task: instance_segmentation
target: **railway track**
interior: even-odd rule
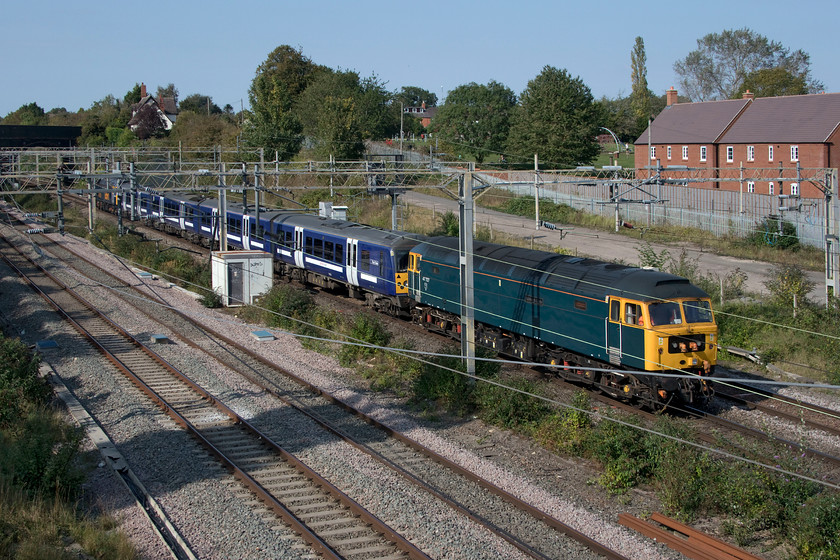
[[[2,258],[122,372],[172,418],[198,440],[266,505],[291,526],[316,551],[325,558],[401,559],[428,559],[425,554],[314,471],[230,409],[225,406],[124,330],[96,311],[95,307],[72,292],[60,281],[6,243]]]
[[[557,533],[563,533],[602,557],[618,558],[622,556],[455,464],[392,430],[289,374],[221,334],[187,321],[173,322],[173,317],[183,318],[161,302],[161,306],[145,305],[145,311],[174,332],[182,331],[179,340],[212,353],[216,359],[246,376],[289,406],[306,415],[345,441],[374,457],[413,482],[418,487],[444,501],[451,507],[478,521],[528,555],[535,558],[555,558]],[[185,420],[196,425],[209,422],[206,435],[209,443],[225,454],[233,454],[225,446],[240,440],[240,435],[224,432],[214,424],[220,420],[217,412],[210,413],[193,400],[173,394],[170,398],[183,400]],[[103,281],[103,274],[96,266],[52,241],[47,241],[48,250],[79,268],[91,267],[86,273]],[[106,281],[110,288],[118,293],[137,289],[109,275]],[[478,495],[477,488],[488,496],[461,504],[448,496]],[[243,447],[244,453],[261,455],[267,452],[261,446]],[[297,492],[301,492],[289,474],[276,474]],[[166,397],[170,388],[163,377],[160,397]],[[511,516],[520,518],[512,530],[510,521]],[[248,424],[243,421],[234,421],[238,424]],[[150,297],[147,291],[143,297]]]

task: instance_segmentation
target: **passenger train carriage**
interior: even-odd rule
[[[665,273],[595,260],[487,243],[474,242],[474,270],[476,343],[524,360],[555,365],[560,376],[590,384],[619,399],[656,408],[666,406],[674,397],[686,402],[706,401],[714,392],[706,380],[716,364],[717,331],[708,295],[684,278]],[[362,299],[378,310],[398,317],[409,318],[428,329],[456,337],[460,336],[460,263],[457,238],[420,236],[285,210],[260,211],[234,203],[227,205],[225,228],[229,247],[265,250],[273,255],[276,277],[330,288],[345,287],[350,296]],[[136,216],[159,229],[179,234],[207,247],[217,246],[220,239],[218,201],[179,194],[138,191],[134,200]],[[98,196],[98,205],[113,212],[118,204],[126,215],[131,215],[128,196],[120,203],[107,194]],[[692,374],[691,379],[667,374]]]

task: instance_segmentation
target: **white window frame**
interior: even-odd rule
[[[727,146],[726,149],[726,161],[731,164],[734,160],[734,147],[732,146]]]
[[[799,196],[799,183],[794,182],[790,184],[790,195],[793,196]]]
[[[791,145],[790,148],[790,154],[791,158],[790,160],[791,162],[795,162],[799,161],[799,149],[798,145]]]
[[[651,146],[649,155],[651,160],[655,160],[656,158],[656,146]]]
[[[706,162],[707,158],[707,146],[701,146],[700,149],[700,161],[702,162]]]
[[[688,146],[682,146],[682,160],[688,160]]]
[[[775,188],[774,181],[773,183],[772,181],[768,183],[768,194],[773,196]]]
[[[667,160],[671,160],[672,152],[672,148],[669,144],[669,146],[667,146]]]
[[[750,162],[754,161],[755,153],[755,147],[753,146],[747,146],[747,161]]]
[[[768,145],[768,161],[773,163],[774,159],[774,148],[771,144],[769,147]]]
[[[747,192],[750,193],[754,193],[755,191],[755,182],[753,181],[748,181],[747,184]]]

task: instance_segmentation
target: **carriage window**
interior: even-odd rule
[[[313,248],[313,240],[311,237],[307,237],[305,241],[306,245],[305,253],[312,254],[314,253]]]
[[[333,261],[334,257],[334,242],[324,241],[324,258],[329,261]]]
[[[241,221],[234,217],[229,217],[227,221],[228,229],[228,233],[235,234],[241,233]]]
[[[360,265],[359,268],[365,270],[369,270],[371,262],[370,254],[370,250],[362,250],[361,253]]]
[[[384,254],[381,250],[379,253],[378,265],[379,275],[380,277],[384,276],[385,260]]]
[[[344,246],[340,244],[335,244],[335,251],[334,262],[339,263],[344,263]]]
[[[314,242],[314,256],[319,257],[323,257],[323,240],[319,239],[315,239]]]

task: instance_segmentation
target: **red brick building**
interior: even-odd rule
[[[677,92],[673,88],[667,92],[668,104],[635,143],[635,165],[640,178],[648,177],[654,168],[661,165],[664,175],[673,178],[693,178],[692,186],[777,195],[798,195],[804,198],[823,198],[823,192],[805,180],[801,185],[797,180],[797,166],[807,169],[840,167],[840,93],[761,98],[756,99],[748,92],[743,99],[694,103],[676,103]],[[666,169],[685,165],[689,170]]]

